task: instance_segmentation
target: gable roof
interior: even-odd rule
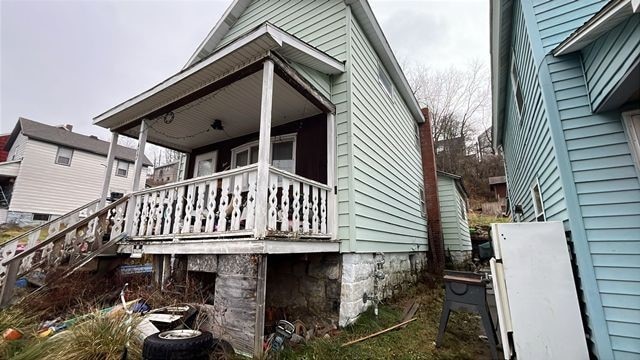
[[[467,199],[469,196],[464,185],[462,181],[462,177],[459,175],[454,174],[438,170],[437,171],[436,170],[438,176],[439,175],[450,178],[454,181],[458,190],[462,192]]]
[[[387,70],[397,88],[399,93],[406,103],[415,120],[420,123],[425,121],[419,105],[398,63],[367,0],[345,0],[345,4],[352,7],[352,12]],[[183,70],[188,68],[211,55],[227,33],[250,4],[252,0],[234,0],[226,11],[186,63]]]
[[[10,149],[20,133],[29,138],[84,151],[100,155],[107,156],[110,143],[97,138],[72,132],[63,128],[49,125],[20,117],[10,137],[5,146],[5,149]],[[115,149],[115,158],[131,162],[135,162],[136,150],[125,146],[117,145]],[[143,164],[150,167],[152,164],[148,158],[144,155]]]

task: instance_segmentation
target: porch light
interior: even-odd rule
[[[215,119],[211,125],[210,125],[213,130],[224,130],[224,127],[221,120],[217,119]]]

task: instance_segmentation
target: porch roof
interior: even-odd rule
[[[165,112],[157,112],[168,105],[178,100],[203,89],[233,73],[237,73],[241,69],[247,69],[249,65],[266,56],[275,50],[284,57],[319,71],[329,74],[335,74],[344,72],[344,64],[267,22],[200,61],[172,76],[150,89],[116,106],[94,118],[94,124],[111,129],[118,129],[129,123],[138,122],[144,118],[149,119],[160,115]],[[255,72],[254,68],[251,73]]]
[[[21,163],[21,160],[17,160],[15,161],[1,162],[0,165],[0,177],[17,177],[18,175]]]

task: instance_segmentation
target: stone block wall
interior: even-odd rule
[[[342,254],[342,273],[339,322],[339,326],[345,326],[356,320],[359,315],[372,305],[372,301],[363,302],[363,297],[365,293],[370,296],[376,296],[380,299],[386,299],[398,293],[418,280],[419,275],[426,267],[427,261],[426,252],[410,252],[408,253],[387,253],[383,254],[363,253],[348,253]],[[377,280],[377,291],[374,291],[376,287],[376,280],[375,273],[377,269],[377,263],[384,258],[381,270],[385,277]]]

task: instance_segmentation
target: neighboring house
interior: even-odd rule
[[[147,186],[157,186],[177,181],[178,177],[179,161],[174,162],[154,167],[153,173],[147,180]]]
[[[522,221],[560,221],[564,224],[577,267],[577,279],[587,340],[594,355],[600,359],[640,359],[640,183],[639,179],[640,87],[640,2],[634,0],[620,1],[518,1],[494,0],[491,9],[491,35],[494,145],[504,152],[510,205],[519,212]]]
[[[0,186],[7,199],[6,213],[0,222],[20,223],[43,222],[64,214],[76,208],[100,197],[105,174],[106,158],[109,143],[95,137],[74,133],[70,125],[52,126],[26,119],[20,117],[4,148],[8,153],[7,161],[0,163]],[[136,150],[118,145],[116,155],[117,163],[113,171],[110,191],[124,193],[132,189],[133,169]],[[152,165],[145,157],[145,166]]]
[[[488,180],[491,192],[494,194],[495,200],[500,201],[506,199],[507,195],[507,181],[506,176],[496,176],[494,177],[489,177]]]
[[[460,176],[441,171],[437,171],[438,187],[438,194],[440,209],[443,241],[446,252],[451,258],[452,262],[462,262],[470,257],[472,248],[469,230],[468,219],[468,195],[465,190]]]
[[[4,162],[7,158],[8,152],[9,151],[5,150],[5,146],[10,137],[10,134],[0,134],[0,162]]]

